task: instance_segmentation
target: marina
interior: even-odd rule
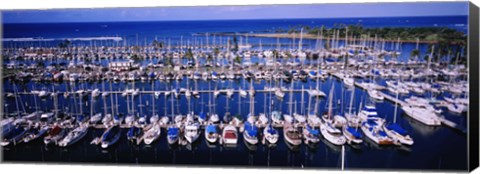
[[[463,47],[453,44],[450,50],[459,50],[440,56],[435,54],[436,43],[430,41],[402,42],[398,39],[383,38],[373,33],[367,36],[353,33],[348,27],[320,30],[333,35],[323,34],[303,36],[307,31],[302,27],[291,37],[263,37],[258,28],[248,28],[253,31],[225,34],[223,30],[238,30],[244,28],[228,28],[229,22],[204,21],[202,25],[195,22],[185,23],[200,26],[196,30],[159,37],[146,34],[133,34],[123,37],[99,33],[98,37],[60,36],[55,39],[9,34],[15,26],[7,26],[3,52],[3,87],[4,113],[1,124],[4,161],[37,161],[50,162],[183,165],[205,165],[238,166],[359,169],[368,168],[400,168],[439,170],[457,170],[465,168],[467,109],[469,105],[468,70],[462,61]],[[202,27],[216,24],[222,30],[206,32]],[[100,25],[105,28],[121,24],[110,23]],[[242,22],[263,25],[261,20]]]

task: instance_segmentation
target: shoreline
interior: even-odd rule
[[[212,33],[209,35],[224,36],[233,36],[235,35],[249,37],[253,37],[274,38],[287,38],[291,39],[294,38],[299,39],[301,34],[297,33],[293,34],[293,33],[289,34],[289,33],[250,33],[246,34],[242,33]],[[306,39],[317,39],[317,35],[307,34],[303,34],[303,38]],[[435,44],[439,42],[437,41],[433,41],[419,40],[418,43],[423,44]],[[400,40],[401,43],[417,43],[417,41],[415,40]],[[385,40],[383,41],[390,42],[397,42],[398,40],[383,39]],[[353,38],[349,38],[349,40],[360,41],[364,39]],[[331,37],[324,37],[323,40],[330,40],[333,38]],[[344,40],[346,39],[342,37],[336,39],[340,40]],[[451,43],[454,44],[456,43]]]

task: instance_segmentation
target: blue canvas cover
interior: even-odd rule
[[[388,135],[383,131],[378,131],[378,134],[383,137],[386,137]]]
[[[388,129],[394,131],[403,136],[406,136],[407,135],[407,131],[403,129],[400,125],[393,123],[394,124],[390,124],[385,127]]]
[[[207,116],[206,117],[206,113],[202,112],[200,112],[199,117],[204,120],[205,120]]]
[[[307,130],[308,130],[310,134],[315,135],[319,135],[319,131],[315,129],[311,128],[313,127],[307,126]]]
[[[267,131],[269,134],[277,134],[277,130],[274,129],[272,125],[269,125]]]
[[[245,131],[246,131],[248,135],[252,137],[257,136],[258,130],[258,128],[250,123],[248,122],[246,122],[245,125]]]
[[[361,133],[357,130],[351,127],[347,127],[346,130],[352,135],[356,138],[358,138],[358,139],[362,137]]]
[[[167,131],[167,133],[169,136],[173,136],[178,135],[179,129],[180,128],[174,127],[169,127]]]
[[[217,133],[217,129],[216,129],[215,125],[208,125],[206,128],[207,133],[209,133],[214,134],[212,133]]]

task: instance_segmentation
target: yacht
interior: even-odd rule
[[[403,111],[404,111],[406,115],[424,124],[431,126],[439,126],[441,125],[441,121],[437,114],[432,111],[422,108],[411,106],[407,106],[405,105],[401,107]]]

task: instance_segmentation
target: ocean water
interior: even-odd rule
[[[93,138],[101,135],[102,130],[91,128],[85,138],[72,147],[62,148],[50,146],[46,148],[40,140],[3,149],[3,160],[11,162],[18,161],[68,163],[119,164],[182,165],[251,166],[263,167],[324,168],[341,169],[341,147],[332,145],[323,140],[315,147],[301,145],[299,149],[291,149],[285,144],[282,135],[277,146],[272,149],[260,144],[254,147],[246,146],[240,135],[237,148],[226,148],[219,145],[212,147],[207,146],[202,134],[195,144],[187,147],[182,146],[171,148],[167,145],[164,129],[159,141],[150,146],[129,144],[125,136],[127,130],[123,130],[123,136],[116,145],[106,150],[89,144]],[[466,32],[467,18],[463,16],[451,17],[422,17],[327,19],[273,20],[207,21],[152,22],[91,23],[4,24],[4,38],[23,38],[28,37],[63,38],[117,36],[125,38],[128,44],[135,44],[138,36],[139,44],[151,42],[154,38],[172,40],[172,45],[188,40],[207,41],[204,36],[191,36],[195,33],[208,32],[267,32],[272,30],[300,24],[313,26],[322,24],[330,27],[337,23],[355,24],[360,22],[366,27],[399,26],[403,27],[442,26],[454,28]],[[462,170],[467,168],[467,144],[466,133],[443,126],[437,127],[429,127],[406,116],[399,107],[396,122],[406,129],[416,143],[409,147],[380,147],[368,140],[357,147],[345,145],[345,169],[417,169],[440,170]],[[185,114],[190,111],[198,112],[215,112],[221,117],[228,112],[246,117],[249,112],[249,98],[240,98],[236,93],[228,100],[223,94],[216,98],[202,93],[200,98],[189,101],[183,96],[172,105],[170,99],[163,96],[155,98],[151,95],[147,94],[134,98],[135,112],[141,112],[148,116],[152,116],[152,103],[155,102],[155,111],[160,115]],[[334,113],[347,113],[352,92],[343,86],[342,82],[334,78],[329,78],[325,81],[318,82],[322,90],[327,94],[334,85]],[[19,91],[29,91],[33,89],[53,89],[62,91],[84,89],[102,88],[103,83],[62,83],[58,84],[29,82],[25,84],[16,84]],[[280,100],[273,95],[257,93],[254,105],[256,114],[271,110],[277,110],[287,113],[291,110],[287,103],[290,99],[290,94],[286,94],[284,99]],[[104,111],[102,97],[92,101],[88,98],[80,102],[59,95],[60,109],[77,112],[81,109],[88,115],[92,106],[95,113]],[[327,99],[312,99],[306,94],[294,93],[292,100],[297,102],[296,112],[309,113],[316,105],[320,114],[327,110]],[[202,89],[247,88],[250,83],[240,80],[235,81],[200,82],[188,81],[188,87]],[[35,111],[35,102],[40,110],[49,111],[54,107],[52,98],[42,99],[22,95],[22,101],[27,112]],[[187,79],[180,82],[165,83],[157,81],[152,84],[147,82],[137,82],[134,87],[143,90],[163,90],[187,86]],[[375,103],[379,114],[391,123],[394,119],[394,105],[389,101]],[[352,110],[358,111],[360,103],[368,102],[368,93],[356,87]],[[444,116],[466,128],[466,115],[457,115],[444,111]],[[47,45],[55,42],[3,42],[7,46]],[[294,89],[315,88],[317,81],[310,80],[306,82],[294,82]],[[415,45],[404,43],[401,48],[401,56],[405,61]],[[5,112],[11,113],[17,110],[14,100],[5,98]],[[119,112],[127,113],[127,99],[119,95]],[[112,83],[112,89],[121,91],[134,85],[122,83]],[[4,92],[13,92],[13,83],[4,80]],[[253,82],[254,89],[263,89],[267,82]],[[106,45],[119,44],[112,41],[95,41],[95,45]],[[262,43],[276,43],[276,39],[262,38]],[[427,45],[420,44],[422,55],[426,54]],[[309,47],[314,48],[314,40],[305,40]],[[249,38],[249,43],[258,43],[260,38]],[[291,83],[277,83],[276,86],[290,87]],[[280,43],[291,43],[292,39],[281,39]],[[264,102],[274,100],[273,108]],[[110,112],[110,99],[106,100],[108,112]],[[79,45],[90,45],[92,42],[78,42]],[[385,79],[377,79],[377,83],[384,84]],[[387,43],[386,48],[390,48],[392,43]],[[109,83],[104,84],[109,90]],[[253,57],[252,60],[262,61]],[[442,95],[434,96],[441,99]],[[409,96],[399,96],[404,99]],[[150,63],[145,60],[142,64]],[[139,108],[140,103],[145,106]]]

